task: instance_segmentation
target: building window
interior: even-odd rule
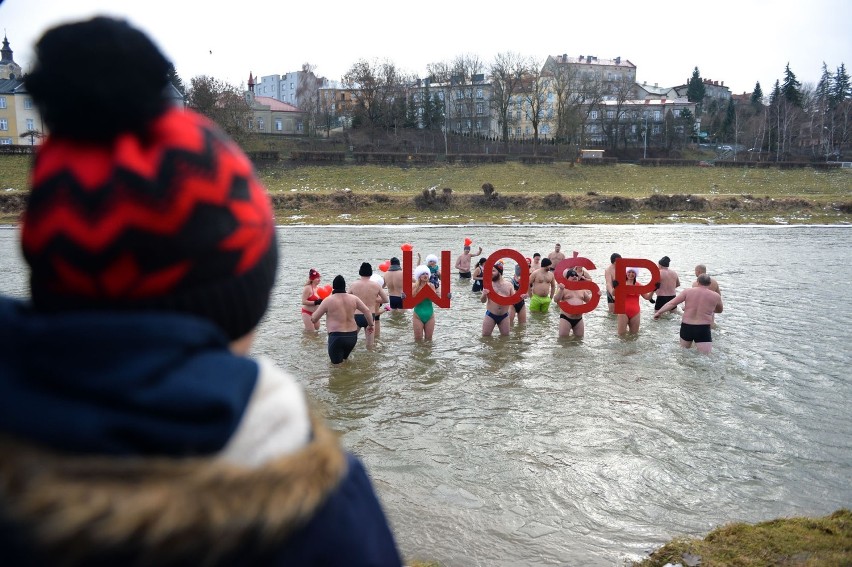
[[[482,103],[477,103],[476,110],[477,114],[480,115],[484,114],[484,104]]]
[[[30,118],[26,119],[26,130],[31,131],[35,130],[34,119]]]
[[[652,128],[652,134],[659,134],[660,132],[660,126],[658,125],[654,125]]]
[[[249,130],[253,130],[254,125],[254,121],[252,119],[248,119],[247,124],[247,126]]]
[[[612,110],[608,110],[607,113],[607,118],[610,119],[614,118],[614,111]]]
[[[275,127],[276,131],[282,131],[283,127],[281,119],[276,119],[275,122]]]
[[[592,119],[594,120],[598,118],[598,111],[594,110],[593,109],[590,113],[590,119]]]
[[[264,121],[262,118],[258,118],[257,121],[257,125],[258,131],[263,131],[264,129]]]
[[[483,91],[482,89],[477,89],[476,96],[477,99],[482,99],[484,98]]]
[[[8,107],[7,106],[6,97],[0,97],[0,109],[4,109]]]
[[[7,131],[8,129],[8,123],[7,119],[0,119],[0,131]]]
[[[673,115],[675,118],[679,118],[681,114],[681,110],[679,109],[677,109],[673,111]]]
[[[296,128],[297,132],[301,133],[304,130],[303,123],[300,119],[297,123]]]
[[[0,138],[0,145],[12,145],[12,139],[10,138]]]
[[[481,130],[482,128],[481,120],[476,120],[475,124],[477,130]]]

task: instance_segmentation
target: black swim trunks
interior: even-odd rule
[[[667,303],[677,296],[659,296],[659,294],[656,298],[655,307],[655,311],[660,309]]]
[[[354,314],[354,319],[356,323],[359,328],[364,328],[368,327],[368,322],[366,318],[363,314],[359,313]]]
[[[614,304],[615,303],[615,299],[613,295],[608,292],[606,294],[607,298],[607,302],[610,304]]]
[[[515,309],[516,313],[522,311],[525,305],[525,301],[526,300],[522,299],[520,301],[513,305],[514,309]]]
[[[392,309],[403,309],[403,298],[400,296],[389,296],[389,304]]]
[[[339,364],[347,358],[357,343],[358,330],[348,332],[328,332],[328,354],[333,364]]]
[[[478,292],[482,291],[483,287],[483,281],[480,279],[474,279],[473,282],[472,287],[472,291],[474,292]]]
[[[471,277],[471,272],[459,272],[457,276],[461,279],[470,279]]]
[[[681,323],[680,334],[680,338],[686,341],[699,343],[704,342],[712,342],[711,331],[711,326],[708,324],[695,324]]]
[[[560,314],[560,318],[561,318],[567,321],[571,324],[572,329],[584,319],[582,317],[575,319],[569,317],[564,314]]]

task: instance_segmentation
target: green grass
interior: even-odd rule
[[[694,564],[696,558],[701,558],[700,567],[730,567],[813,566],[838,567],[852,565],[852,513],[847,509],[841,509],[828,516],[817,518],[802,517],[776,520],[755,524],[734,523],[715,529],[702,539],[684,538],[674,540],[656,551],[644,561],[634,563],[634,567],[662,567],[668,563],[685,565]]]
[[[425,189],[451,187],[455,193],[481,193],[481,185],[489,181],[503,195],[561,193],[579,195],[592,191],[604,196],[645,197],[655,194],[689,194],[718,197],[749,194],[779,198],[798,197],[829,200],[852,195],[852,179],[848,171],[787,170],[746,168],[650,167],[622,164],[610,167],[592,166],[573,166],[569,163],[531,166],[511,162],[476,166],[448,165],[409,168],[371,165],[304,166],[291,169],[269,168],[262,170],[261,175],[271,192],[302,191],[327,192],[348,188],[353,191],[376,192],[413,196]]]
[[[439,165],[418,167],[366,165],[294,166],[286,162],[259,169],[259,175],[277,204],[276,221],[281,224],[454,224],[477,223],[515,224],[524,223],[608,223],[621,224],[691,222],[716,224],[845,223],[852,221],[852,170],[817,171],[809,168],[792,170],[708,167],[644,167],[626,164],[611,166],[582,166],[565,162],[532,166],[516,163],[473,165]],[[26,192],[30,156],[0,156],[0,192],[8,194]],[[653,209],[641,201],[653,196],[690,195],[707,200],[707,206],[699,210]],[[414,201],[425,190],[434,189],[439,196],[446,187],[452,190],[453,201],[447,206],[420,206]],[[489,182],[506,202],[501,206],[482,202],[482,185]],[[612,212],[598,203],[617,197],[635,200],[628,210]],[[14,222],[20,212],[0,201],[0,223]],[[556,207],[544,199],[556,193],[563,201]]]

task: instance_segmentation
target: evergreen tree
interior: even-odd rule
[[[415,129],[419,127],[417,114],[418,106],[415,100],[415,95],[412,93],[408,98],[405,111],[406,111],[405,118],[404,127],[408,129]]]
[[[430,121],[433,129],[439,129],[443,127],[445,122],[444,104],[440,97],[439,93],[433,93],[432,104],[432,117]]]
[[[818,105],[824,111],[826,106],[832,106],[833,83],[833,79],[828,70],[827,65],[823,61],[822,73],[821,77],[816,87],[814,94]]]
[[[687,91],[687,97],[690,102],[701,103],[705,97],[706,91],[703,81],[700,76],[697,65],[694,69],[691,79],[689,81]]]
[[[763,97],[763,93],[759,81],[757,81],[754,88],[750,101],[753,106],[757,106],[762,103]]]
[[[791,69],[790,70],[789,61],[785,67],[784,82],[781,89],[785,99],[794,106],[801,108],[802,106],[802,102],[801,83],[797,80],[795,75]]]
[[[852,86],[850,86],[850,78],[845,68],[845,64],[841,63],[834,77],[831,98],[834,105],[836,105],[849,98],[852,98]]]
[[[177,72],[173,64],[170,64],[168,71],[168,79],[172,84],[181,94],[186,99],[186,88]]]
[[[772,93],[770,95],[770,105],[774,105],[778,102],[781,97],[782,93],[779,80],[776,80]]]
[[[730,99],[726,108],[724,118],[721,127],[721,134],[724,141],[732,141],[735,127],[735,121],[736,117],[735,112],[735,107],[733,99]]]

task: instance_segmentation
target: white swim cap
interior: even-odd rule
[[[426,257],[426,263],[434,262],[438,264],[439,260],[437,256],[433,254],[431,254]]]

